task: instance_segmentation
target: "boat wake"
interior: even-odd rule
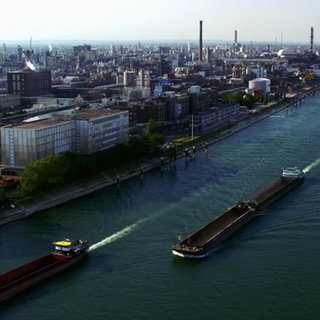
[[[94,244],[89,247],[89,251],[92,251],[113,242],[126,236],[134,232],[139,229],[142,225],[167,213],[172,211],[177,204],[175,203],[174,203],[168,206],[167,206],[161,210],[159,210],[154,214],[147,217],[139,220],[133,224],[126,227],[109,236],[98,242]]]
[[[303,170],[304,173],[307,173],[308,172],[313,168],[320,164],[320,158],[318,159],[317,160],[313,162],[305,168]]]
[[[128,235],[137,230],[143,223],[147,222],[150,218],[149,216],[148,218],[146,218],[142,219],[131,225],[127,226],[119,231],[90,246],[88,251],[92,251],[101,247],[107,244],[111,243]]]

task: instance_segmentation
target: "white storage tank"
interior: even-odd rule
[[[195,86],[191,86],[189,91],[192,95],[194,93],[196,94],[200,94],[201,90],[201,86],[197,85],[193,85]]]
[[[262,89],[264,97],[270,93],[270,89],[271,83],[269,79],[265,78],[256,78],[258,79],[250,80],[249,83],[249,91],[251,91],[256,88],[258,88],[258,87]]]

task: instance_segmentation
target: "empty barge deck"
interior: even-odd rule
[[[172,246],[172,253],[175,255],[184,257],[199,258],[205,257],[209,253],[216,248],[218,244],[230,237],[234,233],[246,224],[256,215],[256,211],[263,209],[284,195],[303,181],[304,173],[296,168],[289,170],[283,170],[290,174],[286,176],[283,171],[283,175],[260,191],[249,197],[247,201],[239,202],[217,217],[199,229],[176,245]]]

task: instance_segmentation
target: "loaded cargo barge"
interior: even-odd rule
[[[192,258],[202,258],[207,256],[214,250],[224,241],[250,221],[254,217],[255,217],[258,210],[262,210],[287,193],[293,188],[301,183],[304,177],[304,172],[296,167],[284,169],[281,176],[262,190],[249,197],[247,201],[239,202],[180,242],[172,247],[172,253],[177,256]]]
[[[89,243],[85,240],[77,240],[73,242],[66,240],[54,242],[55,248],[54,252],[24,264],[14,269],[0,275],[0,303],[5,301],[34,286],[48,278],[68,268],[82,260],[86,254],[89,248]]]

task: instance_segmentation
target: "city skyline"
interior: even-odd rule
[[[318,14],[320,7],[319,2],[315,0],[293,3],[288,0],[279,1],[271,0],[266,3],[247,0],[241,2],[234,0],[228,0],[227,4],[221,1],[211,0],[188,1],[184,0],[164,0],[157,2],[142,0],[106,3],[103,7],[99,1],[91,2],[89,7],[87,2],[78,1],[77,3],[58,0],[52,5],[41,11],[38,7],[38,2],[30,0],[27,7],[22,3],[12,10],[12,5],[8,2],[2,3],[2,12],[8,12],[2,18],[3,29],[0,36],[1,42],[12,41],[27,41],[31,38],[35,41],[53,41],[57,40],[72,41],[136,41],[159,40],[174,40],[193,41],[199,37],[199,21],[203,20],[203,41],[219,40],[232,42],[234,38],[234,31],[238,30],[238,42],[267,42],[275,44],[298,42],[306,44],[310,43],[310,28],[314,27],[314,42],[316,46],[320,39],[320,31],[318,34]],[[304,13],[307,8],[308,16]]]

